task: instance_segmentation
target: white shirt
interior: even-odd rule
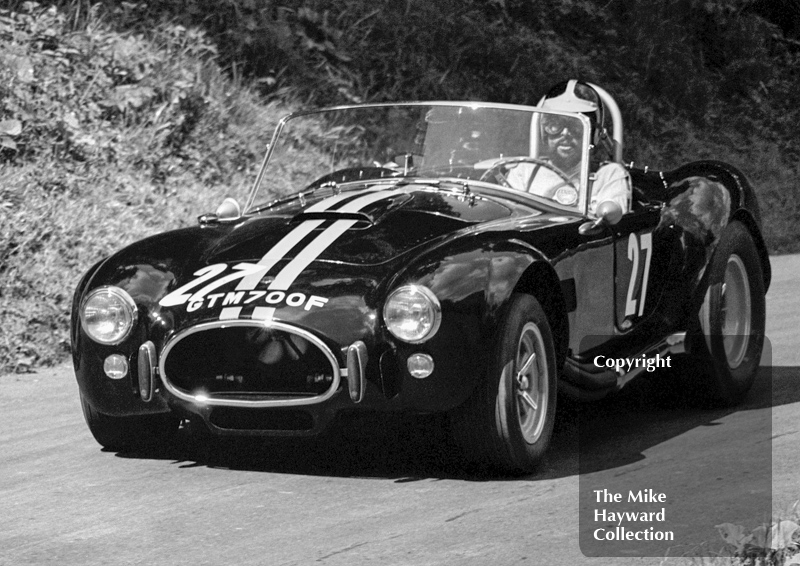
[[[596,208],[601,202],[610,201],[617,203],[624,213],[630,212],[630,208],[632,188],[631,179],[629,173],[621,164],[614,162],[607,162],[602,164],[594,174],[590,176],[590,189],[589,212],[593,216]]]
[[[568,176],[569,183],[565,178],[558,174],[549,167],[532,163],[522,162],[508,171],[507,180],[511,187],[521,191],[525,191],[535,195],[553,199],[556,191],[562,187],[573,186],[577,186],[578,180],[577,175],[572,177]]]
[[[617,203],[625,214],[629,212],[632,192],[630,174],[621,164],[614,162],[604,162],[595,173],[590,175],[589,189],[590,193],[589,202],[589,215],[594,215],[595,209],[601,202],[610,201]],[[515,189],[552,199],[559,188],[570,186],[562,177],[546,167],[523,162],[509,171],[507,177],[508,183]],[[576,187],[578,183],[577,175],[571,178]]]

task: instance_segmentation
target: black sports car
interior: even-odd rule
[[[73,302],[72,333],[74,363],[86,422],[99,444],[115,450],[176,430],[182,418],[204,423],[214,434],[318,435],[342,410],[445,412],[468,457],[497,469],[515,472],[534,470],[547,449],[556,415],[557,390],[584,399],[598,399],[676,355],[690,360],[708,395],[724,403],[738,402],[752,385],[762,349],[770,265],[761,235],[759,211],[753,191],[742,173],[720,162],[700,161],[666,172],[625,166],[633,182],[628,211],[614,203],[593,204],[592,124],[585,115],[503,104],[438,102],[340,107],[292,114],[279,123],[245,206],[227,198],[215,213],[200,216],[198,225],[144,239],[99,262],[79,281]],[[551,118],[570,121],[581,151],[579,171],[571,177],[542,155],[544,128]],[[614,122],[615,161],[622,163],[622,123],[612,98],[601,90]],[[548,187],[516,186],[513,177],[525,168]]]

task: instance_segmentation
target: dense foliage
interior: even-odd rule
[[[230,193],[241,195],[251,179],[271,127],[285,110],[299,105],[411,99],[473,99],[532,104],[555,82],[577,76],[604,86],[620,103],[626,122],[626,160],[666,169],[696,158],[715,158],[737,164],[756,185],[764,214],[766,237],[772,251],[800,251],[800,206],[798,202],[800,91],[800,0],[551,0],[155,0],[148,2],[65,0],[38,3],[9,0],[0,11],[0,285],[0,372],[59,360],[65,354],[70,294],[81,272],[119,246],[153,232],[186,223]]]
[[[291,97],[315,104],[406,99],[475,99],[534,104],[550,84],[575,76],[599,83],[618,97],[633,134],[651,143],[657,136],[675,137],[686,121],[727,137],[724,141],[748,142],[748,135],[775,142],[786,157],[798,161],[800,150],[793,143],[800,116],[800,7],[798,0],[672,0],[657,3],[641,0],[558,0],[546,3],[527,0],[372,0],[164,0],[134,3],[110,1],[61,0],[62,13],[76,29],[102,16],[127,38],[112,51],[103,52],[93,66],[106,64],[102,57],[113,57],[122,66],[104,78],[126,86],[106,108],[158,108],[171,93],[157,92],[163,70],[157,59],[164,54],[137,49],[136,40],[168,27],[178,36],[166,52],[215,57],[234,76],[244,76],[270,97]],[[80,93],[72,99],[73,106],[85,102]]]
[[[24,371],[36,365],[58,362],[69,352],[68,326],[72,292],[81,274],[98,260],[126,244],[165,229],[192,222],[199,213],[212,210],[226,195],[243,196],[253,177],[277,116],[285,112],[259,102],[254,94],[223,75],[216,63],[216,49],[201,30],[168,23],[152,27],[147,34],[116,32],[97,11],[81,15],[27,3],[17,12],[0,10],[0,319],[0,371]]]
[[[133,5],[120,23],[124,28],[153,21],[177,21],[186,26],[200,26],[219,49],[222,64],[258,81],[263,92],[279,96],[289,92],[317,104],[400,99],[474,99],[534,104],[550,84],[577,75],[602,85],[619,97],[630,127],[648,141],[684,126],[682,120],[726,133],[727,128],[777,142],[780,150],[796,161],[800,152],[792,143],[800,114],[800,4],[795,0],[673,0],[656,3],[644,0],[560,0],[542,3],[529,0],[373,0],[164,0]]]

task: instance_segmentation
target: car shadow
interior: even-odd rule
[[[330,432],[316,439],[267,439],[260,437],[211,435],[201,426],[186,421],[170,443],[146,445],[130,452],[117,452],[118,457],[172,460],[179,467],[203,466],[236,470],[321,476],[383,478],[401,482],[434,478],[489,479],[489,475],[471,469],[449,437],[448,419],[443,415],[418,416],[373,414],[345,414],[330,424]]]
[[[448,419],[443,416],[410,417],[401,415],[355,414],[342,417],[331,426],[332,432],[317,440],[267,440],[257,437],[220,437],[210,435],[186,422],[169,443],[142,447],[130,452],[117,452],[118,457],[168,460],[178,467],[203,466],[236,470],[321,476],[382,478],[398,482],[408,482],[428,479],[451,479],[467,481],[541,481],[618,468],[647,459],[645,452],[693,430],[716,425],[720,419],[736,413],[756,412],[782,405],[800,402],[800,388],[796,387],[800,367],[760,367],[752,390],[743,403],[734,408],[714,409],[698,407],[689,396],[668,385],[664,376],[638,379],[617,394],[593,403],[579,403],[559,398],[559,413],[549,453],[538,472],[528,476],[502,477],[471,466],[451,440]]]
[[[549,458],[536,479],[544,479],[589,473],[618,468],[646,459],[645,451],[702,427],[718,426],[722,419],[738,413],[751,413],[759,426],[756,441],[770,440],[771,432],[771,408],[800,402],[800,390],[796,386],[800,373],[800,367],[760,367],[752,388],[743,402],[731,408],[716,408],[705,406],[697,400],[696,393],[684,390],[669,381],[669,376],[658,375],[651,379],[646,377],[634,382],[618,394],[594,403],[578,403],[566,400],[560,404],[560,418],[557,423]],[[675,457],[680,458],[680,446],[675,446]]]

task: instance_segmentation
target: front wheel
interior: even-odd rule
[[[699,313],[699,321],[703,336],[698,339],[695,357],[703,376],[705,389],[710,401],[730,406],[742,400],[751,387],[756,375],[763,347],[765,324],[765,294],[761,265],[753,239],[745,227],[740,222],[732,222],[725,229],[710,264],[709,286]]]
[[[549,444],[553,429],[556,405],[557,375],[555,348],[548,320],[538,301],[529,295],[515,293],[501,325],[486,377],[463,407],[454,414],[454,431],[468,458],[485,467],[512,473],[533,472],[542,460]]]
[[[154,442],[163,442],[170,438],[177,430],[180,424],[180,419],[171,413],[124,417],[117,417],[104,414],[95,410],[81,393],[80,398],[83,415],[90,431],[97,442],[106,449],[120,451]]]

